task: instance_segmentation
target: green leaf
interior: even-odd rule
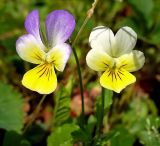
[[[137,135],[139,138],[141,142],[142,143],[146,146],[159,146],[160,144],[160,134],[158,129],[160,128],[160,117],[153,116],[149,116],[151,117],[146,117],[148,118],[144,119],[144,128],[140,130],[139,131],[137,134]]]
[[[23,125],[23,112],[22,108],[23,104],[21,96],[21,94],[16,91],[16,90],[12,88],[12,86],[2,83],[0,83],[0,128],[3,128],[9,131],[10,130],[18,131],[18,132],[22,129]]]
[[[120,127],[115,129],[114,128],[115,135],[112,139],[111,137],[111,146],[133,146],[133,144],[135,140],[134,136],[129,133],[128,130],[122,127]]]
[[[65,90],[63,86],[62,85],[61,91],[56,95],[55,99],[56,101],[56,105],[54,111],[54,120],[53,118],[54,122],[54,126],[60,125],[64,123],[66,121],[67,121],[70,116],[70,97],[66,91]]]
[[[151,15],[152,11],[154,7],[154,3],[153,0],[128,0],[128,1],[135,9],[136,10],[139,12],[146,18]]]
[[[3,143],[3,146],[12,146],[14,143],[14,146],[31,146],[31,145],[28,141],[23,138],[23,136],[13,131],[8,131],[10,132],[6,132]]]
[[[37,145],[35,144],[42,142],[45,137],[46,132],[45,129],[43,129],[40,125],[36,124],[33,124],[32,126],[28,128],[24,135],[27,139],[28,140],[33,144],[31,145]]]
[[[47,142],[47,146],[73,146],[73,138],[71,134],[73,132],[79,129],[79,127],[77,125],[73,124],[65,124],[60,127],[56,128],[48,138]]]
[[[140,140],[142,144],[144,144],[146,146],[160,146],[160,134],[158,133],[153,132],[149,131],[142,131],[139,135]]]
[[[140,14],[139,17],[139,19],[140,17],[142,22],[144,18],[145,22],[147,22],[145,25],[149,28],[151,28],[153,24],[153,19],[152,14],[154,6],[154,4],[153,0],[128,0],[128,1],[133,7],[135,11],[139,14]],[[138,18],[137,15],[136,17]]]

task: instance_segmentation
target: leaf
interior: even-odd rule
[[[114,132],[117,134],[112,138],[111,139],[111,146],[133,146],[133,144],[135,140],[134,136],[129,133],[128,130],[122,127],[117,127],[119,128],[114,129]]]
[[[16,146],[31,146],[31,145],[28,141],[23,138],[23,136],[13,131],[8,131],[10,132],[6,132],[3,143],[3,146],[10,146],[14,144]]]
[[[141,18],[139,17],[143,18],[140,20],[143,21],[142,19],[143,19],[147,22],[146,26],[149,28],[151,28],[153,24],[153,19],[152,14],[154,6],[154,4],[153,0],[128,0],[129,4],[131,4],[136,12],[141,15],[138,17]]]
[[[142,131],[139,135],[140,140],[142,143],[143,144],[146,146],[160,146],[160,134],[159,133],[155,133],[150,131],[151,132],[147,131]]]
[[[79,129],[79,127],[77,125],[73,124],[65,124],[60,127],[56,128],[48,138],[47,141],[47,146],[73,146],[73,138],[71,134],[73,132]]]
[[[28,128],[24,135],[26,138],[26,139],[30,141],[32,145],[37,145],[41,143],[42,143],[42,142],[45,137],[46,132],[44,128],[43,129],[40,125],[36,124],[33,124],[32,126]]]
[[[0,128],[3,128],[9,131],[9,130],[13,130],[18,132],[22,129],[23,125],[23,112],[22,108],[23,104],[21,96],[21,94],[16,91],[16,90],[12,88],[12,86],[2,83],[0,83]]]
[[[63,86],[61,89],[61,90],[57,96],[55,97],[56,101],[56,105],[54,111],[54,120],[53,118],[54,122],[54,126],[60,125],[66,121],[66,119],[67,121],[70,115],[70,97],[65,90]]]
[[[158,45],[160,44],[160,19],[155,26],[152,33],[151,32],[150,38],[152,42]]]
[[[151,15],[152,11],[153,11],[154,5],[153,0],[128,0],[128,1],[135,9],[136,10],[140,13],[146,18]]]
[[[143,124],[145,125],[144,128],[144,129],[139,130],[139,133],[138,131],[137,135],[142,143],[146,146],[159,146],[160,144],[160,134],[158,129],[160,128],[160,117],[153,116],[149,116],[151,117],[148,117],[145,119],[144,120],[145,123]]]

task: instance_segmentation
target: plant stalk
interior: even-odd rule
[[[79,60],[75,49],[74,47],[79,37],[83,31],[87,23],[92,16],[94,12],[94,10],[99,0],[94,0],[93,4],[92,5],[91,9],[89,9],[88,13],[87,11],[87,16],[84,21],[74,40],[71,46],[72,48],[75,59],[77,66],[77,70],[79,78],[80,91],[81,95],[81,99],[82,105],[81,103],[82,109],[82,115],[81,113],[82,118],[82,122],[81,125],[82,123],[82,128],[84,128],[85,122],[84,118],[85,119],[84,115],[85,117],[84,102],[84,97],[83,92],[84,94],[83,88],[83,84],[81,71],[80,66]]]
[[[42,104],[45,99],[47,95],[45,94],[44,94],[41,99],[33,113],[32,113],[30,121],[28,122],[24,129],[23,133],[27,132],[26,131],[29,127],[34,121],[35,120],[38,113]]]

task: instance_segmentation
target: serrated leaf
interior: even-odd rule
[[[54,126],[61,125],[63,123],[69,118],[70,114],[70,97],[65,90],[64,87],[62,87],[60,92],[59,92],[55,98],[56,100],[56,106],[54,112],[54,120],[53,118],[54,122]]]
[[[22,108],[23,104],[21,96],[21,94],[16,91],[16,90],[12,88],[12,86],[2,83],[0,83],[0,128],[3,128],[9,131],[10,130],[18,131],[18,132],[22,129],[23,125],[23,112]]]
[[[73,146],[73,138],[71,134],[73,132],[77,130],[78,129],[80,128],[77,125],[73,124],[65,124],[60,127],[56,128],[48,138],[47,142],[47,146]]]

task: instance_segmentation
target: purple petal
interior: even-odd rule
[[[40,44],[43,49],[44,47],[44,46],[41,39],[40,34],[40,30],[39,32],[40,28],[39,18],[39,14],[38,10],[33,10],[33,11],[29,13],[25,21],[25,27],[28,33],[33,35],[38,41]]]
[[[46,21],[46,29],[47,37],[50,47],[54,47],[56,44],[63,43],[69,38],[73,31],[75,27],[75,20],[73,16],[68,12],[64,10],[57,10],[52,12],[47,16]]]

